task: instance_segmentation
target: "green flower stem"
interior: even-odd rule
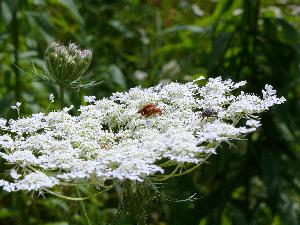
[[[178,169],[183,165],[179,163],[176,167],[169,175],[163,176],[161,177],[163,178],[154,178],[155,181],[163,181],[168,179],[174,176],[178,170]]]
[[[83,201],[81,200],[79,200],[81,207],[87,223],[87,225],[92,225],[92,224],[88,216],[86,208]],[[76,187],[76,193],[79,199],[80,197],[81,199],[81,195],[78,187]]]
[[[59,85],[60,91],[60,106],[62,110],[64,106],[64,95],[65,87],[63,85]]]
[[[74,201],[85,200],[89,199],[93,197],[95,197],[111,189],[114,186],[110,186],[105,189],[94,194],[84,197],[77,198],[66,196],[62,194],[48,190],[49,189],[43,189],[44,191],[57,197],[59,197],[63,199]]]
[[[17,102],[20,102],[21,100],[21,80],[19,68],[19,23],[18,15],[19,7],[19,0],[15,0],[17,1],[14,1],[14,6],[12,22],[12,37],[14,49],[14,64],[13,68],[15,75],[15,97]]]

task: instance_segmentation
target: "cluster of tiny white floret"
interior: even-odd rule
[[[223,80],[219,77],[214,79],[209,79],[203,87],[196,84],[205,78],[201,78],[185,84],[174,83],[143,89],[139,87],[133,88],[124,93],[114,93],[111,97],[98,100],[93,96],[85,96],[85,101],[90,104],[81,107],[75,117],[68,112],[72,107],[59,111],[34,114],[28,117],[11,120],[0,119],[0,156],[11,168],[7,173],[5,180],[0,180],[0,186],[7,191],[25,190],[30,191],[36,190],[41,191],[63,183],[82,182],[100,184],[107,180],[120,181],[126,180],[141,181],[147,178],[152,178],[164,176],[164,165],[180,166],[200,163],[209,155],[216,152],[217,146],[222,142],[229,142],[242,137],[248,133],[254,131],[261,125],[258,114],[269,109],[270,106],[283,103],[285,99],[276,97],[276,92],[270,85],[266,85],[262,93],[262,97],[237,91],[247,82],[234,83],[230,80]]]
[[[49,95],[49,99],[50,103],[53,103],[55,99],[54,95],[52,93]]]

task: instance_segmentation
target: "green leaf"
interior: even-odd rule
[[[34,57],[37,57],[38,56],[38,52],[36,51],[23,51],[25,52],[21,52],[19,55],[20,59],[26,59]]]
[[[283,19],[279,18],[277,18],[276,21],[276,23],[280,25],[282,28],[282,33],[285,39],[289,41],[294,44],[299,40],[299,33],[298,33],[296,28],[291,24],[287,21]]]
[[[175,26],[174,26],[164,30],[162,33],[165,34],[181,31],[188,31],[194,33],[205,33],[209,31],[209,29],[208,28],[204,28],[200,26],[190,25],[177,25]]]
[[[228,44],[233,34],[225,32],[221,32],[218,36],[214,41],[213,44],[213,48],[211,54],[211,56],[209,62],[209,70],[212,70],[222,58],[228,46]]]
[[[51,205],[55,206],[62,209],[63,211],[68,212],[70,211],[70,207],[69,206],[66,202],[66,201],[63,200],[58,198],[53,198],[49,199],[49,202],[51,202]]]
[[[81,16],[76,4],[73,0],[57,0],[57,2],[63,6],[70,11],[70,12],[77,21],[82,24],[84,23],[83,18]]]
[[[0,114],[3,118],[4,117],[6,110],[10,109],[6,106],[9,106],[11,103],[11,99],[12,101],[13,97],[12,95],[8,95],[7,93],[7,95],[0,98]]]
[[[127,87],[124,75],[120,68],[116,65],[111,65],[109,68],[109,74],[111,75],[112,81],[116,83],[118,85],[123,89],[127,89],[125,88]]]
[[[52,222],[44,224],[45,225],[69,225],[69,223],[64,221],[60,221],[62,222]]]
[[[121,33],[127,38],[132,38],[134,36],[132,32],[127,29],[120,21],[116,20],[112,20],[111,22],[110,20],[110,25]]]
[[[234,1],[235,3],[235,0],[234,0],[221,0],[214,11],[213,16],[215,18],[216,18],[227,12],[231,7]]]
[[[40,35],[48,42],[54,41],[53,40],[53,34],[54,32],[52,23],[49,15],[45,13],[42,15],[41,13],[32,11],[27,11],[26,14],[29,19],[31,23],[32,30],[37,32]]]
[[[10,23],[10,22],[12,18],[12,13],[10,8],[4,0],[1,4],[1,15],[3,16],[1,16],[3,20],[4,20],[6,24]]]
[[[4,219],[10,217],[14,216],[13,215],[13,212],[10,211],[6,208],[2,208],[0,211],[0,219]]]
[[[295,141],[294,135],[292,133],[288,127],[287,124],[286,124],[282,122],[278,121],[277,124],[278,127],[281,133],[283,138],[287,141],[291,142]]]

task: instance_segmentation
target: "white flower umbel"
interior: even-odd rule
[[[203,162],[210,154],[215,153],[218,145],[223,142],[228,142],[244,137],[247,133],[255,131],[260,125],[259,113],[268,110],[270,106],[283,103],[285,99],[276,97],[276,92],[270,85],[266,85],[261,97],[243,92],[238,93],[237,89],[243,86],[246,82],[235,83],[230,80],[223,80],[219,78],[211,79],[203,86],[198,86],[197,82],[203,79],[201,78],[185,84],[175,83],[160,85],[146,89],[135,87],[124,93],[115,93],[109,98],[97,100],[93,96],[85,97],[85,101],[92,104],[80,107],[77,117],[70,115],[69,111],[72,107],[55,112],[34,114],[28,117],[7,121],[0,118],[0,127],[2,131],[0,137],[1,156],[12,168],[7,173],[6,179],[0,180],[0,186],[7,191],[25,190],[30,191],[42,191],[57,185],[69,183],[83,183],[101,186],[107,180],[115,182],[121,182],[126,180],[141,181],[147,179],[164,180],[176,175],[182,175],[191,171]],[[164,167],[175,167],[174,171],[169,174],[164,173]]]

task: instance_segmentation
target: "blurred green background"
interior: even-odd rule
[[[175,178],[164,184],[160,190],[167,195],[177,199],[183,199],[197,193],[197,200],[190,202],[179,202],[169,201],[165,198],[159,198],[149,210],[149,224],[158,225],[300,225],[300,54],[300,0],[82,0],[0,0],[0,117],[11,118],[15,116],[10,108],[17,101],[22,101],[22,115],[45,110],[49,104],[48,96],[51,92],[57,97],[57,89],[50,85],[32,81],[23,71],[28,71],[34,63],[41,63],[46,46],[54,40],[67,45],[71,41],[77,43],[83,48],[92,48],[94,56],[89,72],[94,80],[103,80],[102,84],[87,90],[67,90],[67,104],[81,105],[83,95],[95,95],[99,98],[107,96],[116,91],[124,91],[131,87],[138,85],[148,87],[161,82],[167,83],[173,81],[186,82],[201,74],[210,77],[222,76],[236,81],[247,80],[246,91],[258,93],[266,83],[273,85],[279,94],[287,97],[287,102],[264,114],[262,120],[263,126],[256,132],[248,136],[248,141],[235,143],[235,148],[230,149],[225,145],[219,149],[219,154],[210,158],[209,163],[185,177]],[[85,221],[78,202],[67,201],[47,195],[45,197],[26,193],[6,193],[0,190],[0,225],[84,225]],[[118,188],[85,202],[90,219],[94,225],[103,225],[112,219],[118,205]],[[121,223],[127,225],[133,224],[128,218]],[[94,190],[84,189],[87,196]],[[52,106],[52,110],[60,108],[57,103]],[[1,174],[5,166],[2,161],[0,168]]]

